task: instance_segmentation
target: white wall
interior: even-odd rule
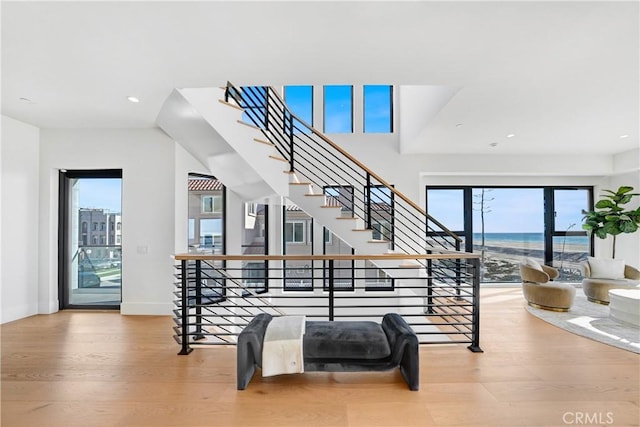
[[[175,229],[175,143],[158,129],[128,129],[116,130],[77,129],[73,130],[41,130],[40,179],[40,254],[39,313],[54,313],[58,308],[57,263],[58,173],[60,169],[123,169],[122,192],[122,314],[170,314],[173,307],[173,262],[170,256],[174,253]]]
[[[36,314],[38,310],[37,298],[38,280],[38,249],[39,245],[38,230],[38,197],[39,129],[32,126],[2,115],[2,134],[0,151],[1,167],[1,202],[0,216],[1,243],[0,322],[3,323]]]
[[[597,188],[595,194],[595,200],[598,200],[602,189],[608,189],[615,191],[621,186],[629,186],[634,187],[634,193],[640,193],[640,149],[637,149],[615,155],[613,159],[614,168],[616,173],[608,177],[605,184]],[[626,263],[638,268],[640,267],[640,231],[632,234],[622,234],[617,236],[616,241],[616,259],[624,259]],[[608,237],[606,240],[596,239],[597,247],[599,250],[596,255],[604,257],[611,257],[612,249],[612,238]],[[630,203],[624,206],[629,210],[637,208],[640,204],[640,197],[634,197]]]

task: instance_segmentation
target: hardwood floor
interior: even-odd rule
[[[144,426],[485,426],[640,425],[640,356],[565,332],[536,318],[526,311],[520,288],[482,289],[481,336],[482,355],[471,353],[463,346],[421,346],[421,390],[411,393],[397,371],[378,373],[308,373],[301,375],[261,378],[258,371],[246,391],[235,390],[235,347],[197,349],[188,356],[177,356],[178,346],[172,338],[170,317],[124,316],[113,312],[64,311],[53,315],[33,317],[2,325],[1,419],[3,427]]]

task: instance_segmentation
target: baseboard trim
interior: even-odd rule
[[[2,309],[2,315],[1,322],[2,324],[29,317],[38,314],[37,307],[30,305],[20,305],[22,306],[4,307]]]
[[[171,303],[128,303],[122,302],[120,308],[120,313],[124,315],[172,315],[173,313],[174,305]]]

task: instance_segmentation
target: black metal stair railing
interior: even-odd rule
[[[429,251],[460,251],[461,239],[386,181],[350,155],[327,137],[291,112],[274,88],[249,86],[238,88],[228,83],[225,93],[225,100],[234,102],[244,110],[244,119],[260,129],[267,140],[273,144],[278,152],[288,163],[290,172],[294,172],[299,179],[308,181],[319,189],[342,187],[349,187],[352,199],[346,207],[370,229],[376,228],[381,236],[390,241],[390,248],[407,254]]]
[[[303,315],[314,320],[350,320],[359,319],[380,320],[385,312],[400,312],[417,334],[421,344],[467,344],[470,351],[481,352],[479,340],[479,256],[471,254],[460,254],[386,255],[311,255],[307,256],[267,255],[175,255],[177,264],[174,318],[174,338],[181,347],[179,354],[190,354],[193,346],[234,345],[239,333],[257,313],[266,312],[275,316],[290,315]],[[395,269],[396,286],[393,292],[385,291],[370,292],[367,288],[366,271],[372,269],[368,263],[391,258],[398,260],[457,260],[459,283],[439,282],[439,286],[432,288],[425,284],[433,278],[426,267],[407,268],[399,264]],[[302,259],[311,266],[313,280],[319,282],[315,292],[288,292],[284,284],[284,261]],[[256,294],[250,287],[251,275],[243,262],[268,261],[268,294]],[[354,277],[354,287],[348,291],[337,288],[337,278],[343,268],[338,260],[353,260],[357,266],[350,268]]]

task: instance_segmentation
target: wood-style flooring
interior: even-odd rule
[[[528,313],[519,288],[494,288],[482,290],[481,337],[482,354],[472,353],[460,345],[421,346],[420,392],[410,392],[397,371],[378,373],[319,373],[263,378],[257,372],[246,391],[236,391],[235,347],[198,348],[187,356],[178,356],[170,317],[123,316],[115,312],[66,311],[33,317],[1,325],[1,423],[2,427],[207,426],[535,426],[596,425],[635,426],[640,424],[640,355],[582,338],[543,322]]]

